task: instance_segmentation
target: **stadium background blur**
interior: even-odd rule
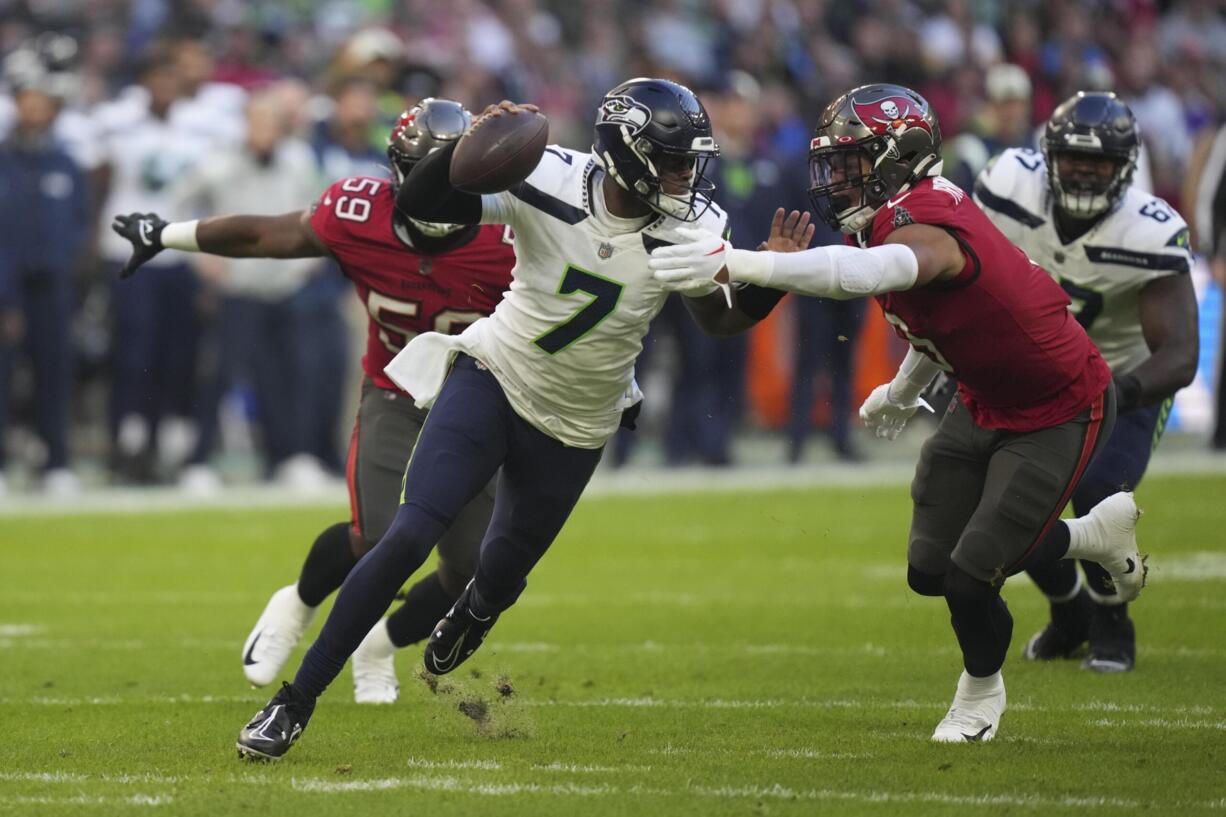
[[[205,494],[227,483],[269,478],[297,488],[328,487],[342,474],[367,315],[338,271],[324,262],[241,262],[166,253],[129,282],[116,279],[127,249],[107,229],[115,213],[156,210],[170,220],[227,212],[280,212],[306,208],[331,180],[354,174],[384,175],[385,138],[398,111],[425,95],[456,98],[475,111],[502,98],[536,102],[550,118],[552,141],[586,150],[594,111],[603,92],[630,75],[663,75],[692,85],[708,105],[724,155],[717,170],[718,200],[730,211],[736,244],[751,247],[763,238],[773,206],[804,207],[808,178],[805,153],[815,116],[834,95],[862,81],[891,81],[913,86],[931,101],[943,123],[946,174],[967,187],[992,154],[1011,145],[1035,145],[1036,129],[1059,101],[1078,89],[1115,89],[1135,109],[1148,151],[1138,179],[1172,203],[1193,227],[1202,342],[1200,377],[1180,395],[1172,423],[1185,449],[1226,446],[1226,433],[1215,427],[1221,286],[1226,279],[1226,256],[1212,194],[1221,184],[1226,92],[1226,17],[1213,0],[1072,2],[733,0],[711,2],[611,0],[338,0],[327,2],[0,0],[0,52],[4,53],[0,170],[0,375],[0,429],[7,462],[0,493],[75,494],[83,485],[172,483]],[[745,339],[718,342],[701,336],[677,303],[670,303],[649,336],[639,374],[647,395],[644,424],[612,446],[610,464],[724,465],[745,461],[814,462],[831,455],[851,463],[867,456],[852,415],[869,388],[887,378],[903,350],[873,308],[790,297],[791,304]],[[27,90],[63,101],[52,132],[80,173],[40,165],[48,143],[18,139],[19,96]],[[151,101],[170,102],[164,128],[145,129]],[[825,430],[832,445],[805,445],[810,433]],[[242,155],[268,173],[243,173]]]

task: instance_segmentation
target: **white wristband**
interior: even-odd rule
[[[184,222],[171,222],[162,229],[161,238],[162,245],[167,248],[195,252],[199,252],[200,248],[196,236],[199,220],[193,220]]]

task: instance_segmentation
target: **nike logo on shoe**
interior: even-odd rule
[[[436,655],[431,655],[431,661],[436,669],[440,670],[441,673],[445,673],[454,667],[458,659],[462,646],[467,635],[465,631],[460,637],[449,653],[440,661]]]
[[[973,735],[962,733],[962,737],[969,742],[980,742],[984,736],[993,726],[989,724],[981,729],[979,732]]]
[[[262,631],[252,640],[251,644],[243,658],[243,662],[245,666],[250,666],[257,663],[252,656],[255,648],[262,636]]]
[[[1130,574],[1134,572],[1136,568],[1135,562],[1131,557],[1126,559],[1127,568],[1124,572],[1124,576]]]

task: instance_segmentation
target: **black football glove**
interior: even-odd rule
[[[157,255],[164,247],[161,238],[162,230],[169,223],[155,213],[134,213],[126,215],[117,215],[111,226],[114,231],[132,244],[133,253],[120,272],[121,279],[131,276],[142,265]]]

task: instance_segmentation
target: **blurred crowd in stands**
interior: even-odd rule
[[[425,95],[456,98],[475,111],[500,98],[536,102],[550,118],[552,141],[583,150],[600,95],[625,77],[666,75],[694,86],[710,110],[721,147],[717,199],[730,214],[734,244],[753,247],[765,236],[774,207],[806,208],[808,139],[817,114],[836,94],[864,81],[894,81],[919,89],[937,109],[946,141],[945,173],[966,188],[993,154],[1008,146],[1035,145],[1037,129],[1056,104],[1078,89],[1115,89],[1138,116],[1148,152],[1138,178],[1186,215],[1220,285],[1226,280],[1223,168],[1226,164],[1226,13],[1216,0],[535,0],[290,0],[0,0],[0,467],[55,494],[79,489],[79,462],[104,463],[107,479],[131,483],[181,482],[199,492],[216,488],[218,460],[235,451],[256,451],[259,475],[307,486],[341,473],[358,365],[356,304],[338,271],[319,261],[241,261],[164,251],[134,278],[117,279],[130,248],[108,229],[114,214],[155,211],[171,220],[221,213],[278,213],[307,208],[330,181],[356,174],[384,175],[386,136],[397,113]],[[646,434],[658,433],[667,464],[730,464],[734,431],[766,423],[785,430],[780,459],[801,462],[816,425],[827,433],[835,456],[858,460],[853,424],[866,304],[793,298],[767,349],[747,338],[715,341],[700,334],[680,304],[670,303],[649,335],[638,376],[649,387]],[[754,408],[750,378],[770,368],[781,369],[787,391],[777,413]],[[619,465],[636,456],[635,436],[616,440],[609,459]],[[1217,428],[1214,443],[1226,447],[1226,429]],[[816,242],[839,240],[823,227]]]

